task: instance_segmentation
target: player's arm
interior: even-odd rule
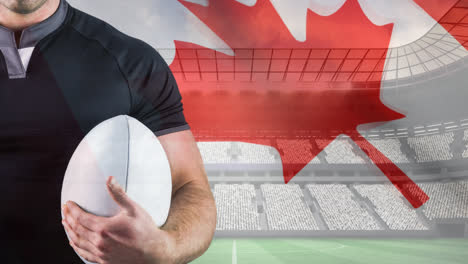
[[[174,240],[175,244],[170,253],[173,257],[174,263],[186,263],[196,258],[206,251],[212,239],[216,224],[216,210],[214,201],[203,165],[200,153],[191,132],[188,130],[169,134],[158,137],[167,154],[171,169],[173,184],[173,193],[170,211],[167,221],[161,229],[167,232]]]
[[[168,219],[163,227],[158,228],[144,209],[126,195],[124,189],[109,178],[107,184],[109,192],[121,209],[117,215],[109,218],[99,217],[85,212],[73,202],[67,203],[63,210],[65,218],[63,223],[70,237],[72,247],[84,258],[91,262],[116,264],[121,263],[185,263],[201,255],[208,247],[212,239],[216,223],[216,208],[204,169],[199,151],[183,114],[182,99],[174,77],[162,57],[150,46],[140,41],[131,40],[120,48],[127,50],[127,57],[121,57],[119,67],[124,73],[130,89],[130,106],[129,115],[139,120],[156,134],[166,153],[170,164],[173,183],[173,195]],[[164,135],[169,129],[173,132]]]
[[[216,223],[216,212],[214,200],[206,176],[198,148],[190,131],[186,130],[158,137],[167,154],[171,169],[173,184],[173,192],[171,206],[167,221],[161,228],[157,227],[147,212],[127,195],[122,187],[115,182],[111,176],[107,182],[107,186],[110,194],[120,207],[120,213],[110,218],[97,216],[86,212],[73,202],[67,202],[63,209],[65,218],[62,222],[70,238],[70,244],[80,256],[89,261],[102,264],[135,263],[155,264],[160,263],[186,263],[200,256],[208,247],[212,239]]]

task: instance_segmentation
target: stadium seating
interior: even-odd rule
[[[230,142],[199,142],[197,143],[199,150],[200,150],[203,161],[206,164],[222,164],[229,163],[231,162],[231,158],[228,154],[228,149],[230,146]]]
[[[344,137],[335,140],[328,144],[328,140],[320,139],[291,139],[263,140],[259,140],[258,144],[254,144],[241,142],[197,142],[205,164],[276,164],[280,163],[277,152],[271,146],[276,144],[277,150],[283,154],[282,158],[284,163],[301,163],[320,164],[324,163],[333,164],[364,164],[368,162],[365,157],[357,154],[359,148],[353,144],[351,139]],[[468,159],[468,130],[465,129],[462,142],[454,142],[455,138],[454,132],[432,135],[409,137],[401,140],[406,140],[410,148],[414,151],[412,159],[419,163],[443,161],[460,158],[460,154],[455,154],[452,145],[463,146],[461,156]],[[407,151],[403,151],[402,146],[400,139],[392,138],[383,138],[381,139],[369,139],[370,143],[394,163],[401,164],[411,163]],[[324,148],[324,160],[321,161],[317,156],[310,162],[310,158],[317,147]],[[370,155],[379,156],[372,153],[373,149],[363,148]],[[383,159],[377,162],[385,162]],[[317,145],[313,144],[314,140]]]
[[[404,202],[402,195],[398,191],[392,184],[356,184],[354,187],[362,197],[369,199],[375,207],[375,210],[381,218],[391,230],[427,230],[427,228],[418,216],[414,209]]]
[[[353,193],[349,190],[347,186],[343,184],[310,184],[306,186],[312,195],[317,201],[320,207],[320,211],[323,218],[330,230],[378,230],[382,229],[377,222],[366,209],[361,207],[354,199]]]
[[[318,230],[318,227],[312,213],[303,200],[303,194],[299,185],[293,184],[262,184],[261,188],[265,201],[265,210],[267,217],[268,225],[270,230]]]
[[[315,207],[329,230],[336,231],[371,230],[394,231],[429,230],[430,226],[425,223],[423,215],[430,221],[445,220],[453,220],[466,221],[468,217],[468,181],[457,181],[453,182],[438,182],[418,183],[431,199],[417,211],[409,205],[404,198],[392,184],[356,184],[349,187],[344,184],[307,184],[304,191],[308,192],[319,207]],[[266,228],[271,231],[288,231],[301,230],[306,231],[323,230],[316,221],[315,216],[306,203],[300,186],[296,184],[273,184],[267,183],[260,185],[260,190],[256,190],[253,184],[215,184],[212,190],[215,198],[218,214],[216,229],[220,231],[252,231],[261,230],[260,215],[257,211],[257,200],[263,202],[266,219],[266,224],[262,228]],[[263,200],[256,196],[259,191],[263,196]],[[366,208],[365,204],[369,204],[372,208]]]
[[[217,223],[216,230],[260,230],[258,211],[256,210],[255,197],[255,190],[254,185],[248,184],[216,184],[213,191],[214,196],[217,208]]]
[[[449,160],[453,158],[453,154],[451,151],[450,146],[454,140],[454,132],[440,134],[425,136],[411,137],[407,139],[410,146],[416,153],[416,160],[419,162],[427,162],[442,161]]]
[[[284,153],[283,160],[286,163],[301,163],[305,162],[306,163],[319,164],[320,160],[316,157],[311,161],[307,158],[311,156],[312,146],[308,139],[277,139],[278,148]]]
[[[368,141],[394,163],[409,163],[409,161],[405,154],[401,151],[401,144],[399,140],[394,138],[389,138],[385,139],[372,139]],[[369,153],[369,155],[373,155],[378,157],[378,155],[373,154],[373,150],[371,149],[366,149]],[[384,163],[384,161],[380,159],[379,163]]]
[[[468,219],[468,181],[457,181],[459,182],[436,183],[423,183],[418,185],[427,193],[430,198],[428,202],[424,205],[423,212],[430,220],[437,219]]]
[[[324,140],[318,139],[316,141],[319,147],[323,148],[326,146],[325,150],[327,162],[331,164],[363,164],[366,162],[362,158],[356,155],[353,151],[353,146],[347,138],[340,138],[331,142],[327,147],[328,140]]]
[[[234,163],[249,164],[272,164],[277,162],[274,156],[270,152],[270,146],[260,145],[263,142],[259,142],[259,144],[252,144],[240,142],[236,142],[239,149],[240,154],[234,162]]]

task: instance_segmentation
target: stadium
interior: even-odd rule
[[[232,95],[234,86],[242,85],[248,88],[254,82],[267,80],[278,83],[294,83],[305,90],[319,83],[326,83],[339,90],[342,83],[349,83],[365,91],[379,85],[385,102],[405,111],[406,118],[367,128],[361,127],[358,133],[409,176],[431,198],[423,205],[415,210],[376,166],[389,160],[371,160],[374,149],[361,148],[348,135],[338,134],[328,146],[327,132],[310,130],[266,131],[242,129],[223,131],[223,138],[218,138],[219,131],[191,129],[196,136],[217,206],[217,224],[215,238],[207,252],[193,263],[466,263],[468,242],[468,116],[466,78],[468,71],[468,18],[468,1],[456,2],[432,28],[416,41],[388,49],[331,49],[327,50],[301,49],[268,50],[266,56],[258,57],[254,54],[265,54],[265,50],[233,49],[234,53],[241,53],[245,56],[240,61],[205,53],[206,49],[158,49],[165,59],[172,63],[171,69],[179,84],[184,86],[183,102],[216,94]],[[286,185],[283,176],[283,166],[296,166],[312,153],[319,153]],[[256,58],[268,64],[267,68],[254,69]],[[208,59],[216,67],[208,68],[201,67]],[[197,90],[201,82],[205,91]],[[236,96],[251,96],[250,92]],[[223,59],[234,65],[228,67]]]
[[[415,210],[372,163],[366,150],[362,150],[346,136],[339,136],[316,157],[288,184],[284,183],[281,157],[291,163],[322,149],[323,133],[315,131],[288,131],[283,139],[262,131],[229,131],[231,142],[198,142],[217,204],[218,216],[215,240],[210,249],[197,263],[283,263],[287,262],[306,263],[317,261],[324,263],[368,263],[376,261],[387,263],[463,263],[467,256],[465,252],[468,235],[468,118],[467,111],[460,115],[461,104],[441,111],[435,106],[424,111],[425,115],[411,115],[406,121],[360,132],[366,139],[414,180],[429,195],[430,201]],[[459,43],[441,23],[433,27],[425,36],[410,44],[388,50],[382,81],[383,92],[399,98],[418,98],[428,105],[437,105],[438,98],[433,97],[441,85],[449,89],[450,78],[457,78],[466,72],[467,51],[464,43]],[[338,82],[344,78],[366,89],[376,72],[368,67],[344,67],[353,64],[352,49],[341,53],[341,66],[331,70],[324,67],[312,72],[305,66],[299,72],[286,69],[267,72],[269,78],[285,81],[292,77],[301,85],[319,81]],[[194,56],[177,54],[181,67],[174,74],[195,84],[205,78],[215,78],[217,89],[230,89],[229,82],[245,75],[252,81],[257,71],[211,72],[187,65],[194,63]],[[448,12],[445,19],[458,34],[457,39],[467,39],[460,36],[466,14],[465,4],[461,1]],[[361,50],[362,60],[373,54],[380,54],[375,60],[374,66],[386,59],[381,50]],[[209,130],[198,133],[208,141],[219,141]],[[244,143],[246,137],[253,137],[263,145]],[[291,50],[286,65],[294,65],[294,50]],[[330,60],[338,60],[334,57],[324,57],[323,66]],[[455,11],[459,18],[456,24],[452,22]],[[295,145],[295,152],[283,147]],[[230,73],[230,80],[220,75]],[[311,59],[312,49],[307,58]]]

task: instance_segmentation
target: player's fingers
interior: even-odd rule
[[[99,254],[99,250],[89,241],[79,236],[70,226],[67,222],[63,220],[62,223],[64,226],[65,230],[66,230],[71,242],[77,247],[90,253],[94,255],[95,255]]]
[[[69,201],[65,204],[63,212],[66,219],[71,218],[80,224],[89,229],[92,231],[96,231],[100,229],[101,225],[105,223],[106,219],[105,217],[102,217],[91,214],[86,212],[82,209],[75,203],[71,201]]]
[[[92,231],[89,229],[80,224],[70,217],[68,221],[63,220],[79,237],[86,240],[91,242],[92,244],[96,245],[96,242],[100,240],[99,234],[96,232]]]
[[[87,261],[97,263],[103,263],[103,261],[99,258],[93,254],[88,251],[77,246],[74,242],[70,241],[70,244],[73,248],[81,257]]]
[[[107,181],[107,188],[111,196],[120,207],[125,211],[130,214],[133,214],[135,209],[134,206],[133,202],[130,197],[126,194],[125,190],[119,185],[113,176],[110,176]]]

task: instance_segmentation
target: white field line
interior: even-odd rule
[[[236,240],[233,241],[232,254],[232,264],[237,264],[237,253]]]
[[[340,244],[340,245],[336,247],[332,247],[320,249],[317,251],[322,251],[320,252],[331,250],[341,249],[347,247],[347,245]]]

